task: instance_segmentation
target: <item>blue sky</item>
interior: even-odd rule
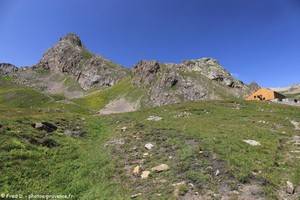
[[[37,63],[45,51],[49,48],[62,36],[69,32],[77,32],[89,50],[125,66],[130,67],[142,59],[153,59],[165,62],[180,62],[187,59],[206,57],[213,57],[219,60],[224,67],[240,79],[247,83],[255,81],[264,86],[283,86],[300,82],[300,0],[145,0],[24,0],[0,0],[0,62],[9,62],[19,66],[31,65]]]

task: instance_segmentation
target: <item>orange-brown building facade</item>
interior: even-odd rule
[[[269,89],[263,88],[260,89],[253,93],[245,99],[248,100],[252,100],[267,101],[277,99],[281,100],[287,97],[285,97],[285,96],[281,94],[276,92]]]

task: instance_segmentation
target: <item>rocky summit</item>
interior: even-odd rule
[[[137,108],[143,105],[147,107],[158,106],[186,101],[204,100],[213,99],[223,99],[229,97],[242,97],[251,91],[251,87],[236,79],[220,65],[218,61],[212,58],[204,58],[192,60],[188,60],[178,64],[170,63],[161,63],[157,61],[140,61],[131,69],[125,68],[91,52],[87,49],[79,37],[75,33],[70,33],[63,37],[52,47],[46,51],[40,61],[36,64],[30,67],[20,67],[18,68],[11,64],[4,63],[0,65],[0,75],[9,77],[15,82],[19,84],[35,88],[51,94],[58,94],[63,95],[68,98],[74,98],[83,97],[90,94],[90,91],[101,90],[118,85],[121,80],[130,80],[126,87],[141,91],[137,97],[133,99]],[[122,91],[120,95],[111,100],[117,100],[121,97]]]
[[[38,64],[33,67],[37,68],[41,68],[56,73],[64,73],[72,76],[79,84],[82,89],[87,90],[93,87],[111,86],[115,84],[118,80],[122,79],[127,74],[127,70],[99,56],[96,56],[88,51],[83,45],[80,39],[77,35],[71,33],[60,39],[58,43],[53,47],[48,50]]]
[[[95,55],[86,49],[79,37],[76,34],[70,33],[59,39],[58,43],[57,43],[44,54],[42,58],[37,64],[30,67],[23,67],[17,68],[10,64],[0,64],[0,75],[3,75],[13,77],[14,81],[22,85],[26,85],[32,87],[54,94],[63,94],[70,98],[84,95],[86,91],[92,88],[99,88],[112,86],[127,75],[129,70],[126,69],[104,58]]]

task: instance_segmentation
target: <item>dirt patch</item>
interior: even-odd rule
[[[103,115],[105,115],[117,113],[132,112],[137,110],[138,108],[138,102],[134,103],[130,102],[123,98],[122,98],[115,100],[106,105],[105,107],[98,112],[98,114]]]

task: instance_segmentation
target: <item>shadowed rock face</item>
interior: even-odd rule
[[[14,73],[19,70],[18,69],[16,66],[15,66],[11,64],[7,63],[0,63],[0,75],[9,75]]]

